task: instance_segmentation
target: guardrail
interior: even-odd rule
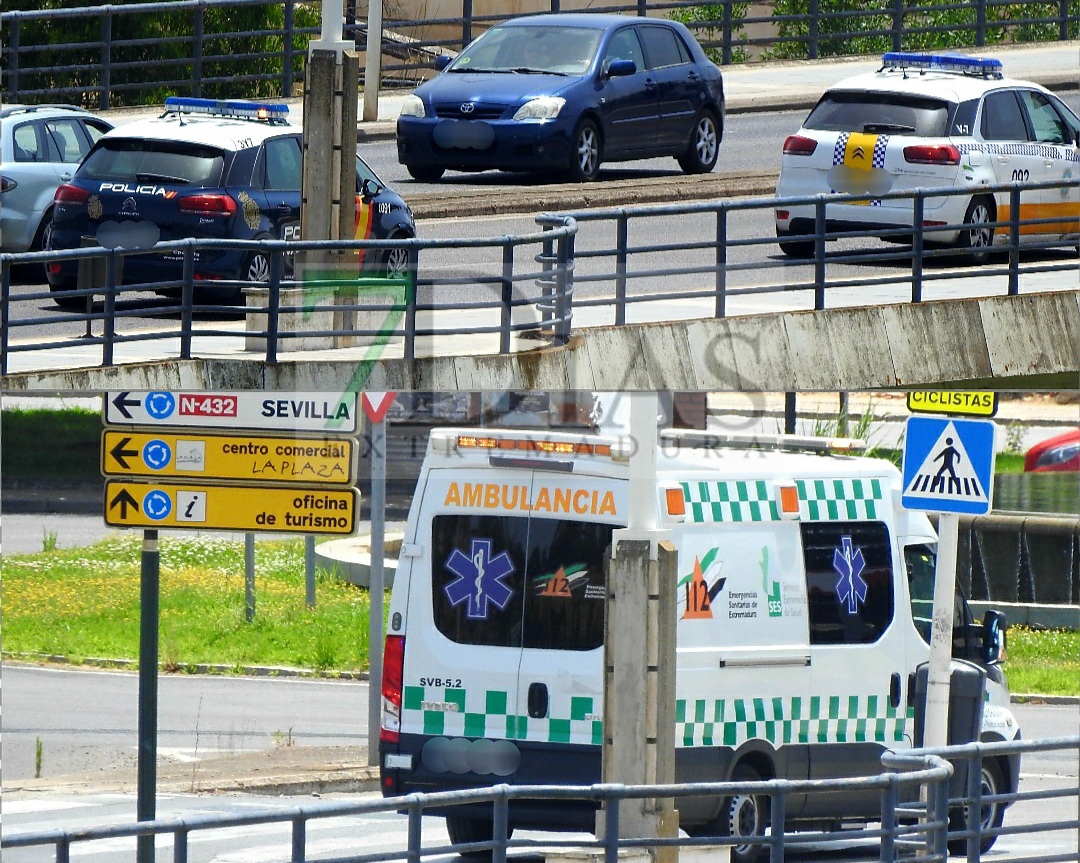
[[[979,744],[884,754],[882,775],[841,780],[736,782],[646,786],[601,785],[583,786],[516,786],[504,784],[486,788],[350,802],[330,802],[244,814],[218,814],[69,830],[61,828],[3,836],[0,848],[9,854],[16,849],[54,847],[56,863],[68,863],[72,849],[96,840],[172,835],[174,863],[186,863],[191,834],[274,823],[291,823],[292,863],[306,861],[309,826],[325,819],[378,813],[403,812],[407,818],[407,847],[398,852],[382,851],[347,856],[352,863],[403,860],[413,863],[451,853],[490,852],[492,863],[505,863],[508,851],[523,849],[588,850],[602,853],[605,863],[618,863],[620,850],[709,847],[749,844],[768,846],[773,863],[783,863],[788,849],[839,839],[879,844],[878,861],[892,863],[901,856],[924,863],[946,863],[949,846],[965,845],[968,863],[978,863],[980,845],[986,838],[1039,834],[1045,839],[1056,832],[1074,836],[1080,825],[1074,806],[1062,808],[1067,817],[1053,817],[1050,802],[1078,798],[1077,788],[1064,775],[1058,787],[988,794],[981,781],[983,764],[991,760],[1041,752],[1080,754],[1080,736],[1040,741]],[[670,798],[676,801],[691,796],[744,794],[768,795],[773,820],[780,823],[791,796],[843,793],[855,791],[879,796],[881,817],[879,826],[840,832],[789,833],[781,828],[759,838],[691,837],[654,838],[621,835],[618,800]],[[578,800],[605,806],[604,830],[595,839],[511,838],[507,825],[510,803],[523,800]],[[425,841],[423,817],[426,811],[476,804],[491,804],[493,840],[454,845]],[[1013,805],[1042,813],[1043,817],[1024,824],[996,826],[985,815],[990,806]],[[1061,854],[1024,854],[1026,863],[1059,863],[1075,859],[1075,851]],[[964,764],[967,781],[962,794],[949,796],[955,764]]]
[[[302,80],[308,41],[321,33],[319,5],[286,0],[174,0],[160,2],[4,11],[0,17],[4,71],[4,102],[74,101],[103,110],[122,105],[160,103],[162,92],[219,98],[238,96],[237,83],[247,83],[247,95],[288,97]],[[687,24],[716,63],[727,64],[756,55],[791,60],[905,49],[933,49],[965,45],[981,47],[998,43],[1063,40],[1080,37],[1080,11],[1073,0],[975,0],[963,3],[909,3],[896,0],[874,4],[851,4],[828,0],[776,3],[768,14],[752,15],[745,0],[710,0],[706,2],[638,0],[606,4],[605,11],[676,18]],[[460,12],[432,18],[403,2],[385,16],[383,45],[383,85],[412,86],[434,72],[437,53],[455,53],[486,28],[511,16],[504,14],[477,15],[472,0],[460,0]],[[345,37],[367,50],[366,22],[356,19],[356,3],[346,3]],[[579,0],[548,0],[545,11],[568,11],[589,7]],[[52,41],[58,21],[64,21],[65,41]]]

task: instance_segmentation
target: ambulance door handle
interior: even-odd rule
[[[549,703],[548,690],[545,684],[539,682],[535,682],[529,685],[527,707],[529,717],[538,719],[546,717],[548,713]]]
[[[901,675],[895,672],[891,675],[890,690],[890,703],[893,708],[899,708],[901,701]]]

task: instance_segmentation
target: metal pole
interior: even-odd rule
[[[383,17],[382,0],[370,0],[368,7],[367,40],[365,63],[363,121],[373,122],[378,120],[378,105],[381,77],[381,47],[383,36]]]
[[[794,434],[796,430],[796,423],[797,419],[796,408],[796,393],[790,391],[785,393],[784,424],[785,433],[790,434]]]
[[[315,539],[314,535],[309,535],[305,537],[305,572],[306,594],[306,605],[310,608],[314,608],[316,604],[315,573]]]
[[[140,606],[140,644],[139,667],[137,792],[137,821],[153,821],[156,816],[157,693],[159,600],[160,560],[157,530],[144,530],[141,557]],[[137,863],[155,863],[155,836],[147,835],[137,837]]]
[[[942,747],[948,745],[947,738],[949,708],[952,632],[959,523],[958,515],[954,513],[940,513],[939,520],[938,554],[936,565],[925,717],[924,747]]]
[[[369,693],[368,760],[370,766],[378,765],[378,743],[380,732],[383,629],[385,525],[386,431],[386,421],[382,420],[371,424],[371,522],[369,588],[370,607],[369,616]]]
[[[246,532],[245,537],[244,559],[245,569],[245,622],[250,622],[254,619],[256,602],[255,595],[254,569],[255,565],[254,542],[254,535]]]

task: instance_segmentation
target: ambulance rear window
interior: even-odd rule
[[[811,644],[863,644],[877,641],[892,621],[894,612],[892,560],[888,528],[881,522],[801,523],[801,531],[808,593],[810,638]]]
[[[435,626],[441,633],[457,643],[496,646],[568,650],[590,650],[603,645],[604,613],[604,559],[614,526],[607,524],[529,517],[457,514],[434,517],[432,527],[432,596]]]

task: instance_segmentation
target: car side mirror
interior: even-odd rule
[[[610,61],[607,65],[605,72],[606,76],[610,78],[630,76],[636,74],[637,70],[636,64],[633,60],[618,58]]]
[[[436,70],[441,72],[443,70],[450,64],[452,58],[448,55],[440,53],[435,56],[434,63]]]
[[[1000,661],[1004,658],[1006,644],[1006,635],[1007,623],[1005,615],[1001,612],[994,610],[987,610],[983,619],[982,648],[983,662],[988,665]]]
[[[361,196],[366,199],[374,198],[382,189],[379,183],[370,178],[364,178],[361,183]]]

